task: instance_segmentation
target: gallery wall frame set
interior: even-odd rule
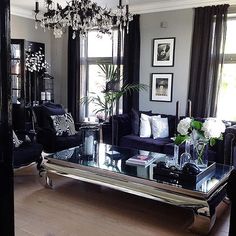
[[[150,85],[151,90],[150,97],[150,101],[165,102],[172,102],[172,98],[173,82],[173,73],[152,73],[151,76],[151,87]]]
[[[174,66],[175,50],[175,37],[171,37],[167,38],[154,38],[153,41],[153,51],[152,66],[155,67],[172,67]]]

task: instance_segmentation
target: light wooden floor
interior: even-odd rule
[[[38,181],[38,174],[33,165],[24,169],[18,170],[15,174],[15,218],[16,236],[115,236],[169,236],[173,235],[180,236],[196,235],[186,231],[187,226],[191,223],[192,218],[190,213],[185,210],[161,204],[157,202],[124,193],[106,188],[64,178],[55,176],[55,187],[53,190],[44,188]],[[213,236],[226,236],[228,231],[229,206],[222,202],[217,209],[217,218],[216,223],[210,235]]]

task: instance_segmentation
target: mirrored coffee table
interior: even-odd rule
[[[80,146],[61,151],[46,157],[43,164],[43,177],[45,177],[45,183],[52,188],[52,177],[51,173],[82,181],[107,187],[128,193],[155,200],[168,204],[189,209],[193,212],[194,219],[189,229],[200,234],[207,234],[215,223],[215,209],[220,202],[224,199],[226,192],[226,187],[227,179],[233,167],[227,165],[217,164],[212,172],[200,181],[194,184],[190,184],[184,181],[179,181],[175,177],[174,179],[159,176],[156,166],[159,161],[170,161],[171,157],[156,153],[113,146],[103,144],[99,144],[96,154],[90,155],[84,155],[84,146]],[[139,165],[130,165],[126,164],[126,160],[138,154],[155,156],[155,161],[146,167]]]

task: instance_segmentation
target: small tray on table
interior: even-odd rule
[[[197,183],[206,177],[207,177],[213,174],[216,168],[216,163],[214,162],[209,162],[207,167],[198,174],[196,175],[184,173],[183,174],[182,170],[177,170],[179,169],[174,170],[171,168],[167,168],[157,166],[153,168],[154,178],[163,177],[174,179],[178,180],[182,182],[183,181],[190,184],[195,184]]]

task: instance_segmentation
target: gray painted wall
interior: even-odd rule
[[[67,105],[67,39],[68,37],[66,32],[61,39],[55,39],[53,33],[50,31],[46,30],[46,32],[39,26],[37,30],[35,29],[34,20],[17,16],[11,15],[11,38],[15,38],[24,39],[31,41],[44,43],[46,51],[46,59],[51,66],[48,71],[50,72],[54,78],[54,99],[56,103],[61,103],[66,109]]]
[[[42,28],[38,26],[38,29],[35,29],[35,27],[34,20],[17,16],[11,15],[11,38],[20,39],[25,39],[29,41],[39,42],[45,44],[46,58],[47,62],[51,65],[51,35],[50,31],[48,31],[44,32]],[[48,69],[51,70],[51,68]]]
[[[63,105],[63,107],[67,108],[67,60],[68,54],[67,56],[68,42],[68,36],[67,32],[59,39],[55,39],[54,35],[52,33],[51,38],[51,48],[52,68],[52,73],[54,77],[54,85],[55,101]]]
[[[140,76],[140,82],[150,86],[151,73],[174,73],[173,82],[173,87],[172,102],[160,102],[150,101],[150,91],[145,91],[140,93],[140,110],[151,110],[155,112],[167,114],[175,114],[176,100],[180,101],[180,115],[184,115],[186,109],[190,64],[191,45],[193,24],[193,9],[188,9],[186,10],[181,10],[146,14],[142,14],[140,18],[141,42]],[[152,60],[153,38],[164,38],[166,37],[176,37],[175,52],[175,62],[174,67],[152,67]],[[167,28],[160,28],[160,22],[167,22]]]
[[[140,110],[152,110],[155,112],[170,114],[175,114],[175,103],[178,99],[180,102],[180,113],[181,115],[185,114],[189,73],[190,54],[193,18],[193,12],[192,8],[187,10],[181,10],[147,14],[142,14],[140,18],[141,40],[140,78],[140,82],[150,85],[150,81],[151,73],[174,73],[173,84],[173,94],[171,103],[165,102],[156,102],[150,101],[150,91],[140,92]],[[11,34],[12,38],[22,38],[33,41],[45,43],[46,49],[46,56],[47,60],[51,65],[51,73],[54,77],[54,88],[55,102],[62,104],[66,109],[67,105],[67,40],[68,36],[66,32],[61,39],[55,39],[51,31],[44,32],[40,27],[36,30],[34,27],[34,21],[26,18],[15,16],[11,16]],[[152,67],[152,43],[154,38],[162,38],[165,37],[176,37],[175,58],[175,63],[174,67]],[[161,28],[159,24],[163,21],[167,22],[168,26],[167,28]]]

